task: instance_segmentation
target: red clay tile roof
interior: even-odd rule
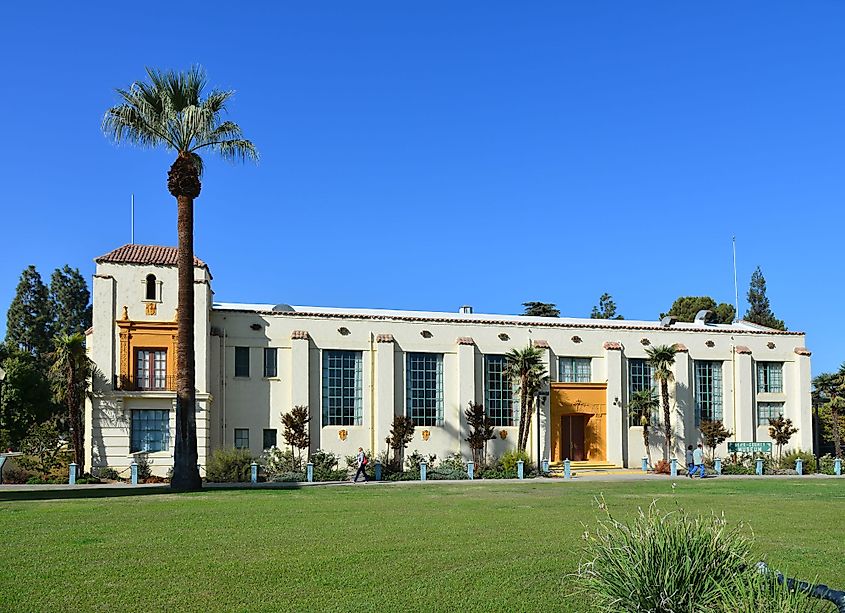
[[[606,350],[622,350],[622,344],[618,342],[612,341],[608,341],[603,344],[603,348]]]
[[[95,259],[95,263],[148,264],[146,265],[177,266],[177,247],[133,244],[127,244]],[[194,266],[208,269],[207,263],[194,256]]]
[[[459,345],[474,345],[475,343],[473,338],[472,337],[468,337],[464,336],[466,337],[458,337],[455,342]]]
[[[812,352],[805,347],[797,347],[793,350],[797,355],[806,356],[811,356]]]

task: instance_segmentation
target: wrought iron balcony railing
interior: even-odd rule
[[[127,391],[175,391],[176,387],[176,377],[173,375],[149,377],[140,378],[133,376],[120,375],[115,377],[115,389]]]

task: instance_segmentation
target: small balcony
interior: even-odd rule
[[[176,391],[176,379],[175,375],[160,376],[139,378],[132,376],[121,375],[115,376],[114,389],[126,391]]]

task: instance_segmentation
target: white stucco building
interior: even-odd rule
[[[468,307],[448,313],[214,302],[208,265],[195,260],[197,425],[200,465],[212,449],[223,446],[246,446],[255,454],[282,441],[281,415],[297,405],[309,406],[312,447],[348,455],[361,448],[383,451],[394,415],[410,415],[418,425],[409,449],[442,457],[457,450],[469,457],[464,409],[471,400],[483,404],[498,426],[490,450],[497,455],[516,445],[518,396],[501,374],[505,352],[531,344],[541,349],[550,375],[549,396],[541,402],[538,449],[538,415],[532,417],[529,452],[535,457],[635,467],[644,453],[641,427],[626,409],[631,392],[653,384],[645,353],[649,345],[678,345],[671,396],[675,453],[683,462],[683,447],[699,441],[699,419],[721,419],[737,441],[769,441],[767,419],[782,412],[800,428],[789,447],[811,449],[810,356],[803,333],[777,331],[740,321],[731,325],[532,317],[476,314]],[[171,467],[175,429],[175,362],[177,283],[175,248],[129,244],[98,258],[93,285],[93,326],[88,335],[89,354],[101,371],[85,413],[87,467],[124,469],[137,453],[145,453],[155,472],[162,475]],[[655,459],[660,457],[663,438],[656,432],[651,439]]]

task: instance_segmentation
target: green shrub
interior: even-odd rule
[[[277,482],[302,482],[306,481],[306,473],[299,471],[293,471],[289,472],[284,472],[278,473],[273,476],[272,481]]]
[[[435,467],[436,461],[436,454],[425,455],[415,450],[407,459],[408,470],[415,471],[419,473],[420,469],[420,465],[423,460],[425,460],[427,464],[427,471],[431,470]]]
[[[213,451],[210,456],[206,468],[206,473],[208,481],[221,483],[234,482],[248,482],[251,478],[251,466],[254,458],[247,449],[220,448]]]
[[[348,479],[348,472],[345,470],[329,470],[322,467],[318,469],[315,465],[313,475],[314,482],[337,481],[344,481]]]
[[[109,467],[102,467],[97,470],[98,476],[102,479],[115,481],[119,480],[120,476],[118,472],[114,469]]]
[[[521,459],[524,463],[524,467],[526,470],[530,463],[530,456],[524,451],[509,450],[502,455],[498,463],[503,470],[508,473],[513,472],[515,476],[517,469],[517,462]]]
[[[439,462],[438,467],[440,469],[466,472],[466,465],[461,454],[459,452],[455,452],[446,456],[444,459]]]
[[[816,473],[816,462],[815,457],[811,452],[799,450],[790,451],[788,454],[783,455],[780,464],[780,469],[790,469],[795,470],[796,466],[796,460],[800,457],[803,461],[803,474]]]
[[[464,480],[470,478],[464,469],[444,468],[442,465],[431,471],[427,471],[427,479],[436,480]]]
[[[750,475],[755,474],[755,468],[750,467],[739,463],[723,463],[722,468],[722,475]]]
[[[492,468],[483,468],[475,473],[476,478],[487,479],[515,479],[518,477],[516,468],[510,471],[494,467]]]
[[[139,480],[144,480],[149,479],[152,475],[152,471],[147,458],[146,454],[143,454],[136,456],[135,461],[137,465],[137,472]]]
[[[602,498],[598,505],[604,513],[593,532],[585,531],[583,557],[578,570],[579,590],[593,599],[594,609],[610,612],[628,611],[633,612],[659,611],[698,612],[717,610],[725,587],[735,577],[746,571],[752,563],[751,542],[742,524],[729,529],[723,516],[690,516],[681,509],[667,513],[661,512],[654,503],[627,524],[613,519]]]
[[[819,470],[822,474],[833,475],[835,474],[835,459],[831,454],[827,454],[819,458]]]
[[[340,457],[332,452],[324,450],[317,450],[310,458],[315,474],[319,471],[325,472],[334,471],[337,469]]]
[[[290,448],[282,450],[277,447],[273,447],[262,455],[260,461],[268,480],[277,480],[276,476],[283,474],[295,472],[302,472],[302,467]]]
[[[21,467],[16,464],[6,467],[3,471],[3,484],[23,484],[27,483],[29,479],[37,476],[31,471]],[[832,473],[832,465],[831,463],[831,475]]]
[[[81,477],[77,478],[76,483],[79,484],[98,484],[102,483],[101,479],[88,473],[84,473]]]

